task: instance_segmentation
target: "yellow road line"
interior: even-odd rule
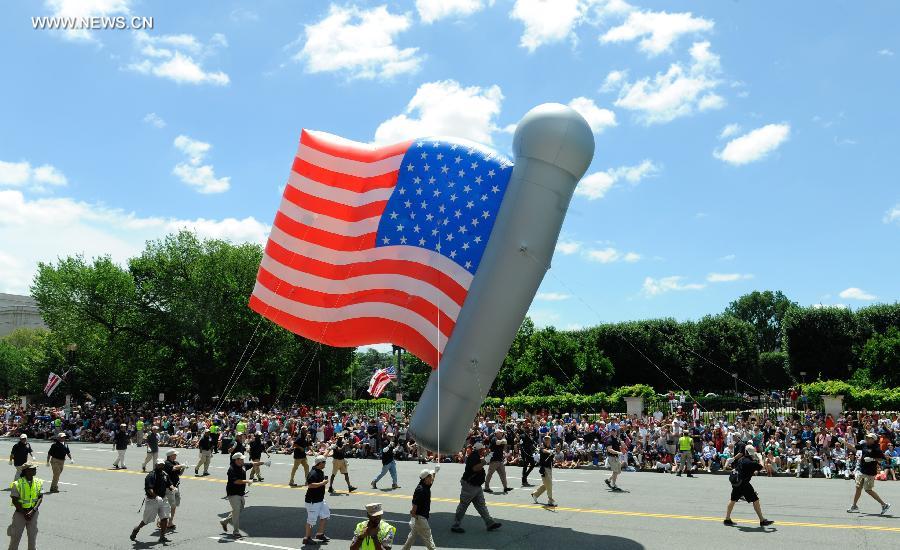
[[[646,512],[566,507],[560,506],[552,509],[557,511],[600,515],[682,520],[712,522],[722,522],[722,517],[697,516]],[[829,529],[856,530],[888,532],[900,532],[900,527],[894,527],[871,525],[835,524],[805,522],[777,521],[775,525],[780,527],[784,526]],[[137,470],[114,470],[109,468],[77,465],[66,465],[67,468],[114,473],[145,475],[147,473]],[[496,501],[490,501],[490,507],[500,507],[541,510],[547,507],[540,505],[515,503]],[[373,496],[383,498],[402,499],[406,500],[411,499],[411,495],[379,492],[359,491],[354,491],[353,495]],[[227,480],[210,477],[196,477],[187,475],[180,479],[185,480],[211,482],[225,484]],[[280,489],[297,490],[288,485],[262,482],[255,482],[252,487],[266,487]],[[432,497],[433,502],[457,503],[458,499],[439,497]],[[758,524],[757,520],[736,519],[735,522],[746,524]]]

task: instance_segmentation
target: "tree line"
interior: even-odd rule
[[[107,257],[87,259],[76,255],[40,264],[31,289],[50,331],[20,330],[0,340],[0,395],[39,394],[50,371],[62,373],[73,359],[76,367],[60,393],[149,400],[164,392],[167,400],[200,400],[253,395],[265,401],[334,402],[341,399],[365,397],[371,372],[390,363],[390,354],[324,346],[299,337],[258,316],[247,305],[262,255],[261,246],[206,239],[184,231],[150,242],[140,254],[121,266]],[[489,395],[498,398],[527,395],[614,393],[618,387],[645,384],[660,392],[681,387],[697,392],[725,392],[736,389],[751,393],[818,379],[847,380],[861,386],[900,386],[900,303],[875,305],[854,310],[829,307],[802,307],[779,291],[756,291],[735,299],[722,313],[682,322],[667,318],[604,324],[573,331],[537,327],[527,317],[516,335]],[[408,353],[401,373],[406,399],[418,399],[431,368]],[[73,358],[65,352],[72,343],[78,347]]]

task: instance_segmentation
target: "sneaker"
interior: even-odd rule
[[[538,504],[538,501],[536,496],[533,493],[529,496],[531,496],[535,504]]]
[[[351,493],[357,490],[357,487],[351,486],[348,487],[348,492],[352,492]]]
[[[774,524],[774,520],[764,519],[760,521],[760,526],[763,527],[765,527]]]
[[[686,477],[691,478],[695,477],[691,474],[689,472],[686,476]]]
[[[726,518],[723,522],[724,525],[729,526],[735,526],[736,524],[734,521],[729,518]]]
[[[679,472],[675,475],[678,477],[681,477],[682,474]]]
[[[881,511],[881,515],[883,515],[891,508],[891,504],[889,503],[884,503],[886,504],[882,505]]]
[[[235,532],[230,536],[234,539],[238,539],[243,538],[243,535],[239,532]]]
[[[506,493],[507,493],[513,490],[514,489],[510,487],[506,487],[503,492]]]
[[[623,490],[617,486],[613,486],[612,489],[615,492],[622,492]]]
[[[502,524],[499,522],[495,522],[486,528],[489,531],[493,531],[500,528]]]
[[[327,542],[331,540],[330,537],[329,537],[323,533],[324,534],[319,534],[314,537],[318,540],[325,542]]]
[[[315,545],[319,544],[313,539],[307,537],[302,540],[302,544],[305,545]]]
[[[328,491],[330,495],[331,493],[332,495],[337,493],[334,489],[333,487],[329,487]]]
[[[521,486],[524,488],[527,487],[532,487],[535,486],[527,482],[523,482]]]
[[[170,542],[170,540],[164,536],[160,536],[159,538],[159,542],[161,543],[165,543]]]
[[[195,468],[195,476],[199,476],[199,472],[198,468]]]
[[[455,533],[465,533],[465,531],[462,527],[454,525],[454,526],[451,527],[451,531]]]
[[[59,491],[59,489],[57,488],[51,488],[49,492],[52,493],[58,493]]]
[[[491,488],[487,488],[483,490],[485,491],[483,492],[493,494],[494,492]]]
[[[549,501],[547,505],[549,507],[556,507],[559,505],[554,501]]]
[[[138,533],[138,529],[134,529],[131,534],[129,538],[131,539],[129,540],[135,541]]]
[[[392,484],[392,489],[396,489],[400,488],[400,486],[396,484]]]
[[[604,479],[605,483],[608,487],[612,488],[612,485],[609,479]]]
[[[295,482],[291,481],[293,482],[289,482],[289,487],[298,487],[298,486]]]
[[[857,505],[852,505],[851,507],[847,509],[847,513],[858,513],[859,511],[859,509]]]
[[[371,486],[373,489],[377,489],[377,486],[375,481],[373,481],[372,483],[371,481]]]
[[[264,478],[260,477],[258,479],[259,482],[263,482],[264,480]]]
[[[228,532],[227,531],[227,522],[224,520],[222,520],[219,522],[222,529],[222,531]]]

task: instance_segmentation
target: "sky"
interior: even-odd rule
[[[300,1],[154,3],[135,0],[4,1],[0,15],[0,266],[0,292],[27,293],[38,262],[72,254],[108,255],[123,263],[149,240],[186,226],[207,237],[265,243],[303,127],[363,142],[390,143],[434,134],[469,138],[509,155],[516,122],[533,106],[548,102],[568,104],[584,115],[595,134],[595,158],[572,200],[553,262],[529,313],[538,325],[570,329],[606,322],[662,317],[692,319],[721,312],[733,299],[753,290],[781,290],[800,304],[856,308],[900,298],[900,184],[897,173],[900,75],[900,4],[893,2],[799,2],[563,0],[421,0],[391,3]],[[130,29],[35,29],[32,17],[121,17]],[[140,23],[152,16],[152,30]]]

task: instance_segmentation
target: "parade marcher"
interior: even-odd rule
[[[119,429],[114,436],[114,448],[117,453],[117,457],[112,467],[117,470],[120,469],[127,469],[125,465],[125,454],[129,444],[130,439],[127,433],[127,428],[126,424],[120,424]]]
[[[142,471],[146,471],[146,467],[147,463],[154,464],[158,461],[159,446],[158,427],[153,424],[150,434],[146,436],[146,440],[147,450],[145,459],[142,465]]]
[[[332,472],[330,478],[329,489],[329,493],[333,494],[336,493],[333,483],[337,473],[341,473],[345,479],[350,493],[358,489],[350,483],[346,459],[346,445],[343,437],[339,436],[335,444],[331,446],[332,466]]]
[[[130,536],[130,540],[135,541],[138,533],[144,526],[152,523],[159,518],[159,542],[169,542],[165,536],[170,516],[170,505],[165,494],[171,489],[171,484],[165,469],[165,460],[157,459],[154,465],[154,469],[145,477],[144,485],[145,497],[143,504],[144,508],[142,520],[133,530]]]
[[[28,441],[26,434],[21,434],[17,443],[12,446],[9,461],[10,465],[13,465],[16,469],[14,476],[14,481],[18,480],[21,474],[21,469],[23,465],[34,460],[33,451]]]
[[[214,453],[217,451],[219,443],[219,436],[220,428],[218,424],[218,418],[214,416],[210,422],[209,432],[212,451]]]
[[[35,476],[36,472],[36,465],[31,462],[26,462],[20,465],[20,477],[11,484],[10,495],[15,510],[13,514],[11,523],[7,530],[10,539],[9,550],[17,550],[22,537],[23,532],[27,532],[28,550],[36,550],[36,542],[38,531],[38,509],[42,501],[43,496],[42,491],[43,481]]]
[[[536,464],[533,457],[535,450],[535,443],[533,433],[533,429],[528,421],[526,422],[523,429],[520,431],[518,439],[520,453],[522,460],[522,487],[529,487],[534,486],[528,482],[528,476],[533,470]]]
[[[742,455],[733,465],[733,472],[729,477],[732,484],[731,496],[726,511],[726,516],[723,523],[728,526],[732,526],[736,524],[731,518],[731,513],[736,503],[742,498],[752,504],[760,522],[760,526],[764,527],[775,523],[763,516],[758,496],[750,482],[753,475],[758,472],[765,470],[759,459],[755,447],[751,444],[747,444]]]
[[[372,489],[377,489],[377,482],[389,472],[392,479],[392,489],[399,489],[395,456],[396,444],[393,438],[394,434],[390,433],[387,437],[391,438],[387,446],[382,451],[381,462],[382,460],[382,469],[379,475],[372,480],[371,485]]]
[[[292,449],[293,455],[293,464],[290,476],[289,486],[296,487],[295,476],[298,467],[302,465],[304,472],[304,483],[309,474],[309,468],[307,458],[307,449],[312,443],[308,430],[306,426],[302,426],[298,435],[294,440]]]
[[[305,497],[305,505],[307,513],[307,519],[303,544],[317,544],[316,540],[323,542],[327,542],[331,539],[324,534],[327,521],[330,516],[330,510],[325,500],[325,488],[328,484],[324,471],[327,459],[322,455],[317,455],[314,461],[314,465],[307,478],[306,483],[307,489]],[[317,521],[319,526],[314,539],[311,537]]]
[[[171,449],[166,453],[166,458],[164,466],[165,471],[169,479],[171,490],[167,491],[166,497],[171,509],[170,514],[169,528],[173,530],[176,528],[175,521],[175,517],[176,509],[180,506],[181,498],[180,477],[186,467],[177,461],[177,457],[178,451]]]
[[[856,474],[856,487],[852,505],[847,511],[849,513],[859,512],[858,503],[860,497],[863,490],[881,505],[881,515],[883,515],[890,509],[891,505],[883,500],[874,490],[875,478],[878,464],[885,457],[884,453],[877,442],[877,435],[874,433],[868,433],[865,437],[865,442],[860,445],[861,451],[861,456],[859,460],[859,470]]]
[[[484,445],[479,441],[474,444],[472,450],[466,458],[464,471],[460,482],[461,486],[460,501],[455,513],[454,523],[451,528],[453,532],[464,533],[461,523],[470,504],[474,505],[476,509],[481,516],[488,530],[495,530],[502,525],[493,519],[487,509],[483,489],[485,477]]]
[[[619,439],[618,430],[612,429],[609,437],[606,443],[606,448],[611,474],[605,481],[606,485],[613,491],[621,491],[617,484],[617,479],[622,470],[623,459],[624,455],[622,449],[621,441]]]
[[[433,470],[424,469],[419,473],[420,481],[414,492],[411,511],[410,532],[402,550],[409,550],[417,537],[421,538],[427,549],[432,550],[436,549],[429,522],[431,501],[431,487],[434,481],[436,474],[440,469],[439,465]]]
[[[272,456],[266,451],[266,447],[262,440],[262,433],[258,431],[255,433],[253,441],[249,444],[249,456],[254,465],[251,470],[250,479],[253,480],[255,475],[256,481],[263,481],[264,479],[261,475],[260,467],[261,463],[261,456],[264,452],[269,459]]]
[[[678,440],[678,444],[680,460],[676,476],[681,478],[682,472],[687,472],[687,477],[693,477],[692,473],[693,463],[693,455],[694,441],[689,432],[684,430]]]
[[[137,447],[141,447],[143,445],[145,424],[143,417],[139,417],[139,418],[135,424],[135,443]]]
[[[551,446],[551,437],[545,436],[543,440],[543,445],[539,452],[539,456],[537,462],[539,467],[539,471],[542,481],[542,485],[537,488],[531,495],[535,503],[538,504],[538,498],[546,491],[548,498],[548,502],[547,506],[552,507],[558,506],[553,498],[552,469],[554,456],[554,452]]]
[[[393,539],[396,533],[396,528],[387,522],[383,520],[383,508],[381,503],[374,503],[366,505],[368,519],[357,524],[354,530],[354,535],[351,541],[350,550],[379,550],[392,548],[393,543]]]
[[[246,446],[244,442],[244,435],[241,433],[237,433],[233,441],[229,446],[229,455],[232,456],[235,454],[246,454],[247,452]],[[223,442],[224,445],[224,439]]]
[[[240,532],[240,516],[245,506],[246,487],[252,483],[252,480],[247,480],[246,471],[252,468],[252,464],[245,464],[244,459],[244,455],[240,453],[235,453],[231,458],[231,465],[227,474],[226,495],[231,507],[231,511],[228,516],[220,521],[223,531],[227,531],[228,524],[231,523],[233,527],[233,538],[240,538],[243,536]]]
[[[503,488],[504,493],[508,492],[512,490],[507,484],[505,465],[505,452],[507,444],[505,437],[505,432],[502,428],[498,428],[495,432],[490,441],[490,448],[491,454],[488,469],[484,486],[484,492],[491,493],[495,492],[490,487],[490,481],[495,471],[498,472]]]
[[[59,432],[56,441],[51,446],[48,451],[47,464],[51,466],[53,478],[51,482],[50,493],[55,493],[59,492],[58,485],[60,476],[64,468],[66,456],[72,461],[71,451],[66,443],[66,433]]]
[[[197,465],[195,467],[195,476],[200,476],[200,468],[203,467],[203,471],[202,476],[210,475],[208,471],[214,447],[214,443],[209,431],[204,430],[198,442],[199,458]]]

